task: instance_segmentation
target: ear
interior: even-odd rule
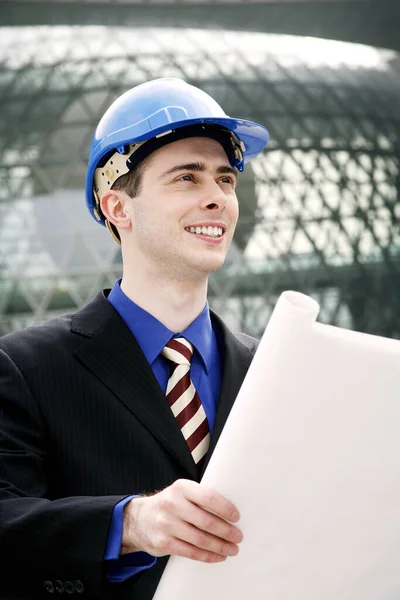
[[[108,221],[118,229],[128,229],[131,225],[131,217],[128,202],[129,198],[125,192],[114,190],[110,190],[103,194],[100,202],[100,206],[103,214]]]

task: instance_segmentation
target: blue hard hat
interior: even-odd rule
[[[148,141],[158,137],[164,145],[177,138],[169,134],[186,127],[188,132],[192,126],[202,125],[204,129],[213,126],[232,134],[232,142],[236,149],[229,157],[232,165],[242,172],[245,163],[260,153],[268,143],[269,134],[266,128],[261,125],[247,120],[229,118],[216,101],[205,92],[179,79],[171,78],[161,78],[144,83],[129,90],[118,98],[109,108],[99,122],[91,144],[86,181],[86,201],[90,212],[95,219],[105,225],[105,220],[99,205],[100,198],[94,191],[94,181],[96,169],[103,166],[110,157],[116,153],[127,155],[127,149],[136,146],[141,146],[141,159],[145,154],[143,150],[144,146],[149,147],[148,154],[155,150]],[[135,165],[127,160],[125,173]],[[180,130],[179,137],[185,137]]]

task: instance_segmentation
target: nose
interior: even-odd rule
[[[214,182],[209,185],[205,191],[204,198],[202,204],[202,208],[209,210],[218,211],[223,212],[227,204],[228,199],[226,195],[218,183],[214,181]]]

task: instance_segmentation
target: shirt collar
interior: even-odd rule
[[[126,296],[120,287],[121,279],[117,280],[108,296],[108,300],[123,319],[136,339],[150,365],[152,364],[172,337],[184,337],[191,342],[201,358],[207,374],[211,365],[213,340],[213,331],[208,302],[200,314],[185,330],[179,333],[173,333],[157,319]]]

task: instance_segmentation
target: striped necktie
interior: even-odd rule
[[[190,369],[193,352],[193,345],[184,338],[172,338],[162,351],[162,355],[172,362],[172,371],[166,388],[166,398],[188,445],[194,461],[199,469],[210,444],[210,435],[207,417],[196,390],[190,377]]]

